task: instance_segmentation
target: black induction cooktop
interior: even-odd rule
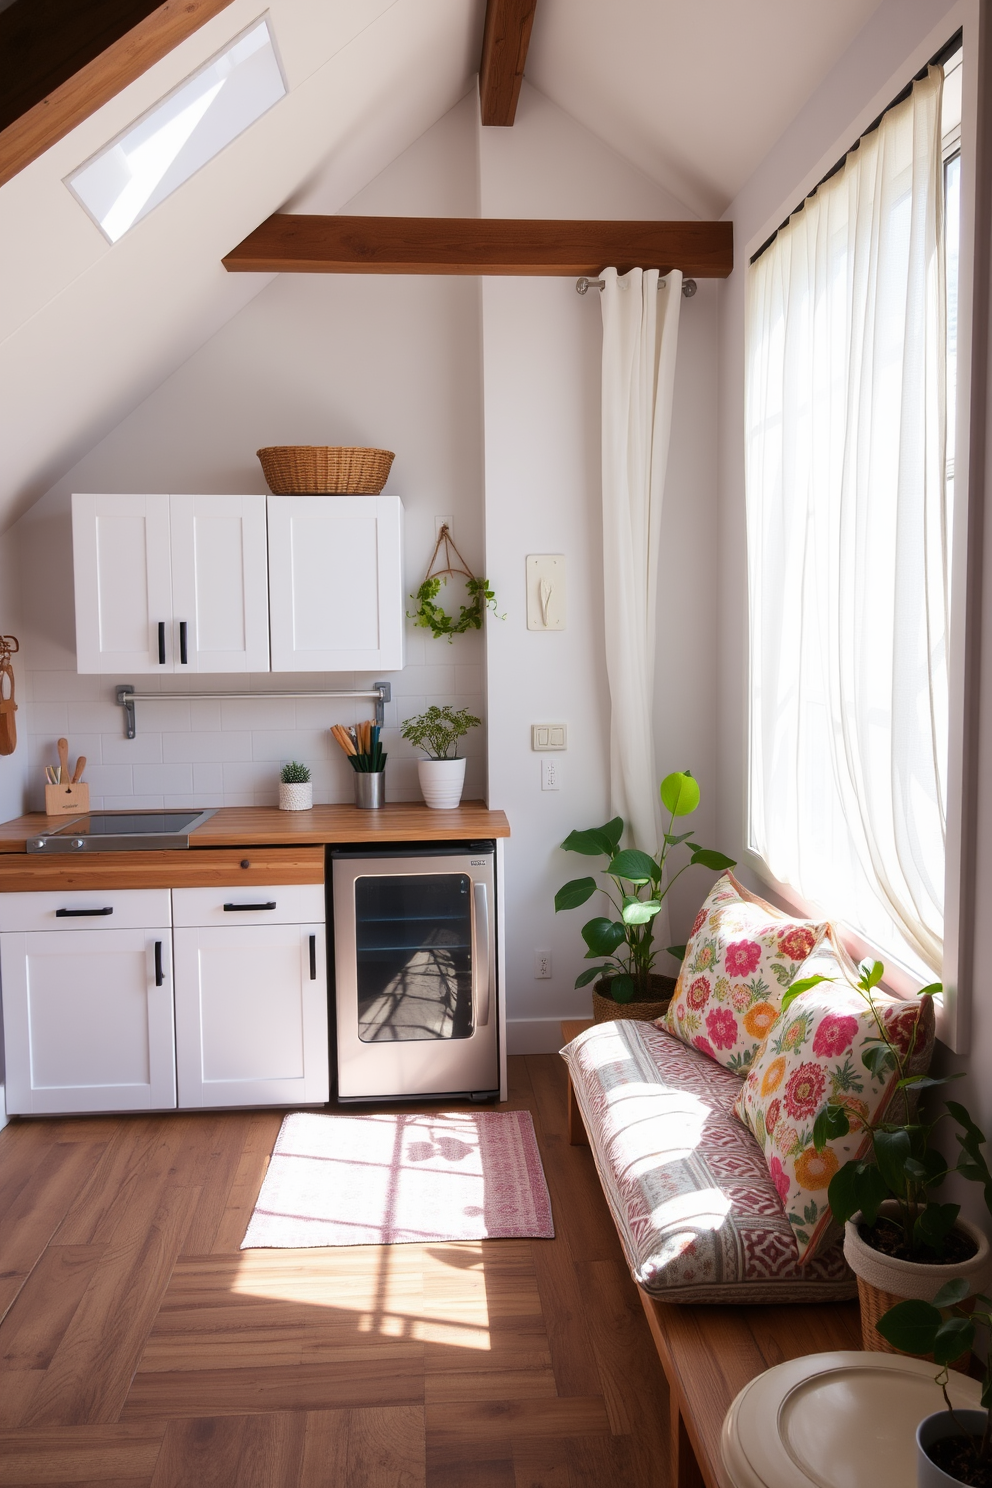
[[[94,812],[74,818],[57,828],[45,831],[27,839],[26,850],[30,853],[62,853],[109,852],[189,849],[189,834],[215,813],[213,809],[183,809],[124,812]]]

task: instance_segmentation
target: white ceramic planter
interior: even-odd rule
[[[956,1409],[953,1416],[946,1410],[935,1413],[923,1419],[918,1426],[916,1436],[918,1457],[917,1462],[917,1488],[960,1488],[962,1480],[949,1475],[934,1463],[927,1454],[926,1448],[943,1438],[962,1434],[958,1424],[973,1435],[981,1437],[985,1429],[987,1414],[986,1410]]]
[[[422,760],[418,762],[419,783],[426,805],[433,809],[454,809],[459,805],[464,785],[466,760],[462,758],[445,760]]]
[[[310,810],[313,804],[312,793],[312,782],[296,783],[288,783],[279,781],[279,809],[289,811]]]
[[[882,1255],[864,1242],[857,1231],[862,1217],[858,1213],[845,1226],[844,1255],[851,1268],[859,1278],[878,1290],[905,1299],[919,1299],[930,1302],[943,1285],[952,1278],[966,1277],[970,1284],[970,1295],[983,1291],[989,1280],[992,1257],[989,1241],[983,1232],[964,1218],[959,1218],[956,1227],[969,1236],[978,1247],[975,1255],[967,1261],[950,1265],[918,1263]],[[881,1214],[891,1215],[899,1213],[896,1201],[886,1201],[881,1207]]]

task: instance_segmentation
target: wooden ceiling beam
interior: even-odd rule
[[[536,0],[488,0],[485,20],[480,75],[481,123],[488,126],[513,126],[536,7]]]
[[[76,0],[19,0],[0,14],[0,41],[17,78],[17,98],[1,116],[6,124],[0,131],[0,185],[4,184],[228,5],[232,0],[165,0],[152,9],[137,0],[105,0],[87,6]],[[38,98],[38,83],[50,89]],[[15,118],[9,117],[14,108],[24,110]],[[63,19],[71,34],[63,35]]]
[[[264,272],[552,276],[595,275],[608,264],[623,272],[635,267],[677,270],[695,278],[726,277],[733,269],[733,225],[728,222],[690,221],[586,221],[511,219],[454,219],[273,214],[222,260],[229,272]]]

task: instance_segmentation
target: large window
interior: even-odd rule
[[[953,418],[956,313],[959,67],[931,67],[789,220],[750,268],[747,319],[746,459],[750,628],[749,846],[774,878],[818,910],[853,927],[885,956],[927,981],[941,972],[948,721],[948,630]]]

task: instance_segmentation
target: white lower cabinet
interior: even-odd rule
[[[55,930],[0,934],[4,1015],[7,1113],[22,1115],[160,1109],[176,1106],[171,931],[168,926],[158,929]]]
[[[258,1105],[326,1102],[329,1094],[329,1073],[324,924],[195,926],[175,930],[177,1072],[180,1107]]]
[[[8,1113],[27,1115],[325,1102],[329,1094],[326,957],[323,886],[237,887],[233,888],[0,894],[0,956]]]

